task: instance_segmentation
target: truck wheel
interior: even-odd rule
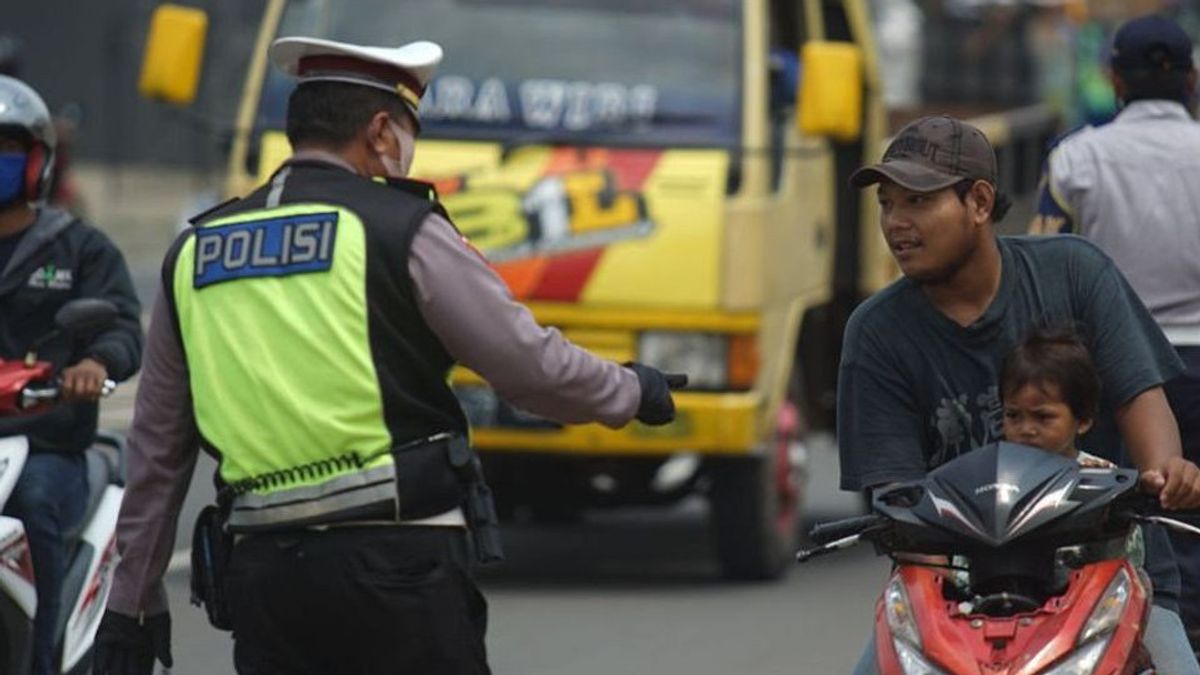
[[[797,546],[801,504],[802,470],[794,464],[790,445],[797,439],[796,409],[786,403],[780,414],[779,429],[767,453],[758,456],[715,459],[711,466],[710,518],[714,531],[717,556],[725,578],[741,580],[764,580],[777,578],[789,569]]]

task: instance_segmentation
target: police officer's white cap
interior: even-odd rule
[[[427,41],[418,41],[395,47],[365,46],[307,37],[286,37],[275,40],[269,51],[270,60],[286,74],[297,77],[301,83],[317,81],[339,81],[364,85],[395,93],[409,106],[415,118],[420,99],[443,56],[442,48],[438,44]]]

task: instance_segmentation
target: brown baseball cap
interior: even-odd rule
[[[880,163],[860,168],[850,176],[852,186],[862,188],[888,179],[907,189],[919,192],[931,192],[948,187],[965,179],[984,180],[996,185],[998,172],[995,153],[987,138],[978,128],[947,115],[921,117],[902,128],[888,147]]]

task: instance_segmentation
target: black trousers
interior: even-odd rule
[[[462,529],[441,527],[367,526],[347,528],[252,535],[235,544],[226,582],[233,628],[235,668],[240,675],[365,675],[372,674],[489,675],[484,643],[487,604],[470,577],[466,534]]]

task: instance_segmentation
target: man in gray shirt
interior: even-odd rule
[[[856,309],[846,328],[838,388],[838,428],[843,490],[868,490],[889,483],[920,478],[929,470],[979,446],[1002,439],[1002,413],[997,374],[1005,356],[1035,328],[1073,327],[1086,343],[1103,381],[1104,402],[1095,428],[1081,441],[1088,451],[1119,462],[1123,448],[1142,473],[1144,488],[1157,493],[1166,508],[1193,508],[1200,504],[1200,469],[1181,457],[1178,434],[1161,385],[1182,370],[1179,360],[1112,261],[1092,244],[1076,237],[1028,238],[996,237],[992,225],[1007,211],[1007,199],[997,191],[996,159],[982,132],[956,119],[942,116],[922,118],[901,130],[879,164],[860,169],[851,179],[859,188],[877,184],[883,233],[904,276]],[[1175,605],[1180,586],[1169,544],[1161,532],[1147,527],[1147,570],[1154,583],[1155,603],[1145,641],[1161,672],[1200,673],[1186,645]],[[871,646],[856,672],[873,673],[876,659]]]
[[[1197,73],[1192,60],[1193,43],[1180,26],[1165,17],[1151,16],[1129,21],[1116,32],[1111,62],[1114,86],[1124,107],[1113,122],[1100,128],[1086,128],[1066,137],[1050,154],[1033,229],[1034,233],[1073,232],[1090,239],[1111,256],[1185,363],[1187,372],[1166,383],[1164,388],[1179,423],[1184,456],[1200,462],[1200,191],[1200,128],[1188,108],[1196,92]],[[1195,647],[1200,647],[1200,540],[1188,535],[1172,535],[1183,582],[1181,613]]]

